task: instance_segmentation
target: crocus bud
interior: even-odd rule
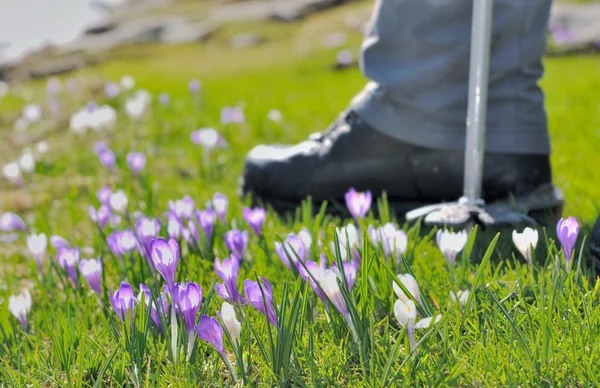
[[[270,283],[264,278],[260,278],[261,284],[248,279],[244,281],[244,289],[247,300],[252,306],[266,316],[271,324],[276,327],[277,325],[277,318],[272,303],[272,288]]]
[[[397,276],[404,286],[417,301],[420,305],[421,301],[420,292],[418,284],[416,280],[412,275],[408,274],[398,274]],[[398,285],[394,281],[393,286],[394,291],[399,299],[406,302],[406,301],[411,300]]]
[[[226,245],[230,251],[240,259],[244,257],[247,248],[248,242],[248,231],[240,231],[235,229],[225,233],[225,237],[224,235]]]
[[[243,299],[239,292],[237,284],[239,273],[239,261],[237,257],[233,256],[230,258],[225,259],[221,263],[218,258],[215,258],[214,267],[216,273],[223,282],[223,286],[225,287],[226,294],[221,291],[220,296],[228,296],[224,299],[233,303],[244,303]]]
[[[57,252],[57,256],[56,256],[58,264],[64,269],[65,269],[69,277],[73,282],[76,287],[78,286],[78,277],[76,268],[79,262],[79,247],[73,248],[60,248]]]
[[[199,285],[195,283],[187,282],[183,284],[177,284],[175,287],[175,291],[177,295],[175,298],[179,308],[179,312],[183,315],[187,328],[189,334],[193,333],[196,317],[203,299],[202,291]]]
[[[155,268],[163,277],[172,295],[174,294],[175,276],[180,256],[180,251],[179,246],[176,240],[172,239],[167,242],[164,238],[159,238],[151,242],[151,258]]]
[[[140,173],[144,168],[146,164],[146,158],[143,153],[133,152],[128,153],[126,158],[129,169],[136,175]]]
[[[238,320],[236,316],[235,311],[232,305],[227,302],[223,302],[221,309],[220,315],[223,322],[234,344],[238,343],[241,333],[241,324]]]
[[[208,209],[204,211],[196,211],[196,219],[202,230],[205,236],[206,241],[209,242],[211,239],[214,226],[217,217],[215,211]]]
[[[228,207],[228,200],[226,196],[220,193],[216,193],[213,197],[212,202],[212,207],[215,212],[218,216],[224,225],[226,222]]]
[[[188,84],[188,88],[189,90],[192,94],[196,94],[200,91],[201,85],[200,81],[196,79],[191,79]]]
[[[346,206],[351,214],[355,219],[364,218],[370,208],[372,200],[372,196],[370,191],[362,192],[358,192],[352,187],[345,195]]]
[[[116,157],[113,151],[109,149],[99,152],[98,156],[101,163],[104,167],[112,171],[114,171],[116,167]]]
[[[562,218],[558,221],[557,226],[557,235],[560,242],[563,248],[565,255],[565,259],[567,263],[569,263],[576,243],[580,228],[579,223],[576,218],[572,217]]]
[[[214,318],[203,315],[200,317],[199,324],[195,328],[198,338],[209,343],[223,358],[226,358],[224,347],[223,338],[223,330],[218,321]]]
[[[79,270],[81,274],[88,283],[94,292],[101,296],[102,291],[101,287],[102,265],[101,261],[97,259],[82,259],[79,264]]]
[[[133,312],[134,307],[135,297],[133,289],[127,282],[122,282],[119,288],[113,293],[112,287],[110,293],[110,301],[113,308],[120,320],[126,321],[128,315]]]
[[[299,260],[304,262],[306,257],[306,248],[304,242],[297,236],[293,234],[289,234],[286,238],[283,244],[275,241],[275,250],[277,254],[283,263],[287,267],[291,270],[294,268],[298,268],[302,265],[297,264]]]
[[[102,229],[106,226],[106,224],[110,218],[111,214],[111,210],[109,206],[103,204],[97,211],[93,206],[89,206],[88,211],[89,216],[91,221],[96,224]]]
[[[245,219],[250,227],[254,232],[256,236],[260,236],[262,232],[262,228],[265,221],[266,213],[264,208],[255,208],[253,209],[249,208],[245,208],[243,212]]]

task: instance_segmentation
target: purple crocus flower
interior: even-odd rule
[[[133,289],[127,282],[122,282],[117,290],[113,294],[113,290],[111,286],[109,298],[110,296],[110,301],[113,308],[120,320],[125,321],[127,316],[128,315],[133,312],[134,307],[135,297]]]
[[[191,141],[196,145],[202,146],[206,152],[211,152],[213,149],[218,148],[222,149],[227,148],[227,144],[222,135],[214,128],[201,128],[197,130],[192,132],[190,136]]]
[[[248,279],[244,281],[244,289],[247,300],[252,306],[266,316],[271,324],[277,328],[277,319],[272,302],[272,287],[266,278],[260,277],[261,285],[257,282]],[[266,310],[264,309],[266,304]],[[264,295],[264,301],[263,298],[263,293]]]
[[[324,293],[352,328],[352,321],[349,313],[342,293],[340,289],[340,275],[338,269],[329,269],[324,271],[319,281],[319,283]]]
[[[116,167],[116,157],[113,151],[109,149],[108,149],[101,152],[100,152],[98,156],[101,163],[104,167],[112,171],[114,171]]]
[[[215,258],[214,265],[215,271],[223,282],[223,286],[225,289],[221,289],[221,292],[217,291],[219,295],[229,302],[234,303],[245,303],[239,292],[237,284],[239,273],[239,259],[233,255],[231,258],[224,259],[221,263],[218,258]]]
[[[27,230],[27,227],[24,221],[19,216],[14,213],[10,212],[4,212],[0,218],[0,231],[6,232],[10,232],[18,230]]]
[[[405,253],[407,247],[408,241],[407,237],[404,231],[396,229],[393,223],[387,223],[382,227],[376,228],[378,227],[368,226],[368,233],[372,244],[376,247],[382,246],[385,258],[389,258],[395,255],[396,259],[400,261],[402,254]]]
[[[157,300],[160,304],[158,307],[152,300],[151,290],[143,283],[140,286],[140,291],[137,297],[137,302],[141,304],[143,298],[146,308],[150,308],[150,316],[152,320],[161,333],[163,330],[160,317],[166,315],[168,311],[169,306],[166,294],[163,293]]]
[[[182,233],[183,227],[184,229],[183,225],[178,217],[171,213],[169,213],[167,219],[167,233],[170,239],[179,239]]]
[[[248,231],[241,231],[234,229],[225,233],[225,237],[224,235],[226,245],[231,252],[241,260],[244,256],[248,243]]]
[[[117,83],[111,82],[107,82],[109,83],[106,83],[104,88],[105,96],[110,99],[117,97],[120,93],[120,87]]]
[[[318,283],[327,269],[325,264],[325,260],[322,259],[319,265],[316,262],[309,260],[305,263],[306,268],[300,264],[298,267],[299,272],[303,280],[305,281],[309,280],[309,283],[317,295],[321,300],[326,308],[328,307],[328,302],[327,298],[321,289],[318,285]]]
[[[186,284],[176,284],[175,287],[176,299],[179,308],[179,312],[183,315],[187,328],[189,334],[193,333],[196,317],[203,299],[201,287],[198,284],[186,281]]]
[[[100,260],[96,259],[82,259],[79,263],[79,271],[84,278],[88,283],[92,289],[97,295],[101,295],[102,291],[101,286],[102,264]]]
[[[223,359],[226,359],[223,340],[223,330],[216,318],[209,317],[205,315],[202,315],[199,320],[199,324],[195,326],[195,329],[199,339],[207,342],[214,347],[214,348],[219,354]]]
[[[257,236],[261,236],[262,230],[263,225],[265,221],[266,213],[264,208],[255,208],[253,209],[249,208],[245,208],[243,212],[245,220],[246,220],[251,228]]]
[[[230,107],[226,106],[222,108],[221,115],[221,124],[225,125],[230,123],[243,124],[245,121],[245,117],[242,107]]]
[[[103,152],[109,150],[107,144],[103,141],[98,141],[94,144],[93,149],[94,153],[98,155],[99,155]]]
[[[277,254],[283,263],[291,270],[293,270],[293,267],[299,267],[298,263],[298,259],[304,262],[306,257],[306,248],[304,242],[297,236],[293,234],[289,234],[286,238],[283,244],[275,241],[275,250]]]
[[[126,158],[129,169],[136,175],[140,173],[144,168],[146,164],[146,157],[143,153],[135,152],[131,152],[127,154]]]
[[[550,27],[550,30],[554,43],[560,45],[572,42],[574,39],[573,33],[561,24],[555,24]]]
[[[221,220],[223,224],[226,224],[227,213],[228,209],[228,198],[224,195],[220,193],[215,193],[212,200],[212,208]]]
[[[185,235],[187,234],[186,242],[191,245],[199,245],[200,243],[200,238],[197,225],[196,224],[193,220],[189,220],[191,221],[188,221],[188,227],[183,231],[187,231],[187,233],[184,233],[184,238],[186,237]]]
[[[190,197],[186,195],[184,198],[173,201],[169,201],[168,205],[170,213],[174,214],[177,217],[182,221],[185,219],[190,219],[194,212],[195,205],[194,200]]]
[[[371,205],[372,200],[372,196],[370,191],[362,192],[358,192],[352,187],[345,195],[346,206],[351,214],[355,219],[363,218],[367,213]]]
[[[161,229],[161,222],[159,218],[154,219],[145,217],[141,217],[136,223],[136,234],[138,238],[142,245],[142,253],[146,258],[150,258],[151,254],[151,244],[152,240],[156,239]]]
[[[352,260],[351,262],[343,261],[343,268],[349,290],[352,290],[356,277],[358,266],[357,260]],[[335,271],[341,278],[341,274],[338,267],[337,262],[333,263],[333,264],[331,269]]]
[[[112,194],[111,190],[108,186],[104,186],[96,192],[96,195],[99,201],[103,204],[110,205],[110,198]]]
[[[196,211],[196,219],[201,228],[202,229],[207,243],[211,240],[213,230],[217,215],[213,210],[209,209],[203,211]]]
[[[126,230],[124,231],[115,231],[110,234],[107,238],[107,244],[109,248],[117,257],[121,258],[132,251],[137,247],[138,243],[135,234],[130,230]]]
[[[53,235],[51,236],[50,237],[50,244],[57,250],[61,249],[62,248],[70,248],[70,245],[68,241],[62,237],[58,235]]]
[[[90,205],[88,209],[89,216],[91,221],[96,224],[102,229],[104,228],[109,219],[111,215],[111,210],[110,206],[103,204],[97,211],[94,207]]]
[[[165,106],[169,105],[170,101],[170,97],[168,93],[164,92],[160,92],[158,96],[158,100],[161,105]]]
[[[188,84],[188,88],[191,93],[194,94],[198,94],[200,90],[201,86],[201,84],[199,80],[195,79],[191,79]]]
[[[167,284],[168,288],[173,296],[177,296],[174,291],[175,281],[175,276],[180,256],[180,251],[179,246],[176,240],[170,238],[169,242],[162,238],[159,238],[152,241],[151,246],[151,258],[155,268],[163,277]]]
[[[64,269],[65,269],[69,277],[73,282],[76,287],[78,286],[77,266],[79,262],[79,247],[73,248],[61,248],[58,250],[56,258],[59,265]]]
[[[576,243],[579,232],[580,226],[578,220],[574,217],[569,217],[567,218],[562,218],[558,221],[557,226],[557,235],[560,242],[563,248],[565,256],[567,263],[569,263]]]

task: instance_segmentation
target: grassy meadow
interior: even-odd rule
[[[539,240],[530,266],[512,243],[512,230],[496,232],[474,229],[452,265],[436,246],[436,229],[404,224],[386,210],[385,200],[373,199],[372,210],[357,225],[361,241],[353,248],[345,231],[337,235],[335,229],[355,222],[312,210],[308,201],[294,216],[280,217],[268,209],[259,237],[242,214],[249,201],[236,193],[246,151],[261,143],[294,143],[327,126],[366,82],[357,67],[333,71],[339,49],[359,53],[361,33],[345,25],[348,15],[363,14],[369,5],[361,2],[315,15],[307,20],[284,25],[240,23],[219,30],[209,42],[200,45],[124,47],[99,65],[60,77],[63,87],[53,99],[46,92],[47,79],[10,86],[10,92],[0,100],[0,166],[17,159],[26,147],[34,150],[35,172],[23,175],[22,186],[0,177],[0,215],[12,211],[24,220],[28,231],[3,232],[0,252],[0,387],[52,387],[345,386],[599,386],[600,282],[586,264],[586,237],[600,210],[600,176],[600,56],[548,58],[543,82],[550,125],[554,181],[566,195],[564,215],[577,217],[582,227],[568,272],[554,225],[538,226]],[[232,303],[240,326],[239,340],[225,328],[223,352],[186,330],[183,314],[171,316],[173,296],[167,296],[167,308],[159,314],[161,331],[143,302],[157,306],[166,280],[150,264],[138,235],[135,249],[120,256],[110,248],[106,238],[115,231],[134,230],[139,217],[161,218],[160,237],[175,233],[169,225],[169,202],[189,195],[198,210],[205,210],[216,192],[227,196],[229,204],[225,222],[218,219],[208,240],[194,218],[181,222],[178,238],[181,256],[174,280],[196,282],[204,293],[195,322],[205,329],[203,314],[228,327],[220,315],[223,300],[215,288],[221,282],[214,268],[215,257],[223,261],[231,253],[224,236],[233,228],[248,232],[248,245],[239,264],[238,290],[245,297],[244,280],[268,279],[273,288],[272,305],[267,305],[267,290],[259,286],[264,305]],[[83,258],[102,259],[101,292],[94,292],[80,271],[76,271],[77,287],[49,242],[39,270],[25,242],[31,233],[62,236]],[[274,247],[292,233],[298,233],[306,227],[313,243],[305,247],[304,260],[318,263],[323,253],[330,268],[335,262],[341,273],[337,287],[323,283],[327,309],[311,283],[319,283],[314,274],[303,280],[304,264],[288,269]],[[69,118],[91,101],[114,108],[116,121],[112,127],[75,134],[69,127]],[[99,208],[98,189],[123,190],[128,200],[126,211],[102,228],[91,222],[87,207]],[[397,260],[369,237],[368,227],[391,222],[404,231],[409,243]],[[416,343],[411,345],[412,327],[396,320],[394,282],[402,284],[406,305],[418,308],[420,319],[441,314],[439,322],[413,331]],[[142,282],[152,291],[119,319],[108,296],[125,280],[137,296]],[[214,126],[228,146],[206,153],[190,139],[193,130]],[[9,299],[26,288],[32,297],[25,330],[9,310]],[[267,40],[253,47],[234,49],[228,44],[230,37],[248,30],[259,31]],[[24,105],[35,102],[43,108],[42,119],[18,131],[14,126]],[[126,104],[142,88],[152,96],[140,118],[126,115]],[[108,81],[117,82],[127,73],[135,79],[135,86],[113,98],[106,97],[104,87]],[[117,157],[114,169],[104,167],[93,147],[102,140]],[[147,164],[138,175],[131,172],[126,157],[131,150],[145,154]],[[243,108],[245,122],[223,124],[221,118],[225,106]],[[352,288],[342,258],[351,255],[348,249],[358,252],[356,275]],[[348,38],[336,50],[323,47],[323,37],[341,30]],[[418,283],[420,298],[413,293],[395,274],[412,274]],[[187,88],[191,78],[201,81],[201,91],[195,95]],[[274,309],[275,326],[259,311]],[[186,238],[192,226],[200,230],[198,240]],[[471,294],[460,301],[450,295],[468,289]],[[282,113],[279,122],[267,118],[273,109]],[[161,104],[159,93],[169,94],[169,104]],[[286,252],[293,262],[300,254]],[[67,79],[77,80],[67,91]]]

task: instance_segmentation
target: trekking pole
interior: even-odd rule
[[[470,57],[470,67],[466,135],[463,197],[458,202],[471,205],[480,206],[484,204],[481,195],[484,155],[489,71],[492,24],[493,0],[473,0],[473,6]]]

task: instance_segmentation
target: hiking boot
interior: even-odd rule
[[[372,128],[353,111],[343,113],[325,132],[311,135],[308,140],[295,145],[258,145],[248,153],[241,182],[241,195],[251,194],[254,202],[270,204],[277,212],[293,212],[309,195],[316,206],[326,201],[334,205],[332,210],[344,210],[344,195],[351,188],[361,191],[370,190],[373,196],[380,196],[385,190],[390,208],[402,217],[407,211],[429,204],[457,200],[463,193],[464,152],[424,148],[394,139]],[[554,219],[561,216],[563,202],[562,193],[552,185],[550,162],[548,155],[531,155],[486,153],[484,161],[482,196],[486,203],[512,204],[520,211],[538,215],[551,212]]]

